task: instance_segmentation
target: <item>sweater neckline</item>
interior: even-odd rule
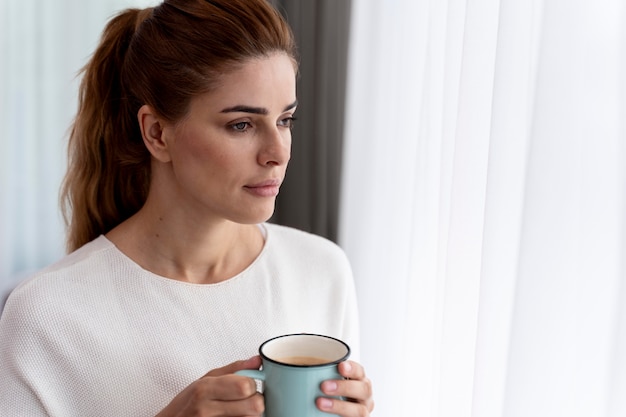
[[[144,268],[124,253],[111,241],[105,235],[101,235],[96,239],[104,244],[103,248],[111,251],[125,264],[132,269],[141,271],[144,276],[149,277],[169,285],[192,287],[212,288],[220,286],[229,285],[237,281],[248,274],[251,270],[255,268],[265,255],[268,250],[268,244],[270,240],[270,226],[266,223],[257,224],[261,230],[263,236],[264,242],[262,249],[255,259],[243,270],[237,274],[222,281],[215,283],[194,283],[175,279],[158,274]]]

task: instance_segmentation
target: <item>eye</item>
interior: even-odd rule
[[[279,119],[278,125],[284,127],[291,129],[293,128],[296,120],[296,118],[292,116],[284,118],[280,120]]]
[[[241,121],[241,122],[234,123],[230,125],[230,128],[233,130],[237,132],[245,132],[251,125],[250,123],[245,121]]]

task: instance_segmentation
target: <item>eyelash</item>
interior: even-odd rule
[[[245,132],[251,125],[251,123],[249,122],[237,122],[230,125],[229,126],[233,131],[238,132]],[[236,127],[238,126],[241,126],[242,125],[244,126],[240,129]]]
[[[242,122],[237,122],[230,125],[229,126],[232,130],[239,133],[244,133],[253,125],[249,122],[245,121],[240,121]],[[290,116],[280,120],[279,122],[281,127],[286,127],[292,129],[296,120],[297,120],[294,116]],[[238,128],[238,126],[241,127],[242,128]]]
[[[281,122],[285,122],[287,123],[285,127],[287,127],[291,130],[294,126],[295,122],[297,119],[296,117],[291,116],[281,120]]]

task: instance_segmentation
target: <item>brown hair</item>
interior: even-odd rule
[[[78,112],[71,130],[68,147],[69,162],[61,193],[63,214],[68,227],[67,248],[71,252],[99,235],[107,232],[138,211],[146,201],[150,180],[150,154],[143,143],[136,114],[142,105],[149,104],[161,118],[171,122],[179,121],[187,111],[192,98],[211,89],[219,80],[220,74],[235,68],[246,60],[282,50],[296,62],[295,45],[292,32],[282,16],[265,0],[166,0],[158,6],[142,10],[132,9],[125,10],[110,20],[103,33],[100,43],[91,59],[84,68],[80,87]]]

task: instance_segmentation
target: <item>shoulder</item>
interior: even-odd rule
[[[281,251],[296,252],[309,257],[328,257],[347,260],[345,253],[337,244],[324,237],[290,227],[276,224],[267,223],[265,224],[267,231],[269,244],[274,247],[280,247]]]
[[[9,314],[13,310],[17,315],[27,311],[33,313],[43,310],[52,303],[58,304],[70,297],[70,293],[79,293],[87,290],[88,286],[84,285],[85,281],[94,282],[100,274],[106,270],[108,262],[106,254],[114,247],[111,242],[101,236],[62,258],[55,263],[29,276],[12,291],[6,302],[4,313]]]
[[[71,276],[73,271],[88,268],[102,259],[102,255],[114,248],[113,244],[102,235],[62,258],[58,261],[44,268],[30,276],[21,284],[15,290],[25,289],[40,282],[49,279],[59,279],[63,277]]]
[[[289,269],[296,270],[300,274],[334,277],[352,278],[352,270],[346,254],[340,246],[326,238],[290,227],[270,223],[265,224],[267,232],[267,254],[282,270]]]

